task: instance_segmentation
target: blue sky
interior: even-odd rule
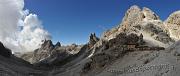
[[[122,18],[129,7],[133,5],[137,5],[142,8],[143,7],[147,7],[154,11],[155,13],[159,15],[162,20],[165,20],[169,15],[170,14],[175,11],[180,10],[180,0],[130,0],[25,0],[25,10],[26,8],[30,10],[30,12],[37,14],[39,18],[43,23],[45,29],[49,31],[49,32],[52,36],[52,39],[54,43],[58,41],[65,45],[74,43],[81,44],[86,43],[88,42],[88,38],[90,33],[94,32],[99,36],[106,30],[104,29],[109,29],[117,25],[121,22]]]

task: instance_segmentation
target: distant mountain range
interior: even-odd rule
[[[176,76],[180,76],[180,40],[180,10],[173,13],[164,21],[160,20],[159,16],[149,9],[145,7],[142,9],[135,5],[129,8],[125,14],[124,18],[123,18],[121,23],[117,26],[109,30],[104,32],[101,38],[96,37],[95,33],[90,34],[88,43],[83,45],[78,45],[74,44],[66,46],[62,46],[60,42],[58,42],[54,45],[51,40],[45,40],[41,47],[31,52],[26,53],[20,56],[20,58],[13,55],[10,50],[4,47],[2,43],[0,43],[0,76],[118,76]]]

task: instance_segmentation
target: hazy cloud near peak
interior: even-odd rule
[[[22,8],[23,4],[21,1],[23,0],[0,0],[0,26],[1,30],[0,31],[0,36],[1,34],[0,38],[3,39],[8,36],[9,36],[15,32],[17,28],[17,23],[20,19],[22,15],[22,12],[21,14],[23,7]]]
[[[0,41],[3,42],[4,45],[9,48],[14,52],[24,52],[33,51],[33,50],[38,48],[40,45],[42,41],[42,40],[47,39],[51,39],[49,32],[43,29],[42,22],[39,20],[37,15],[35,14],[30,13],[28,9],[27,10],[23,10],[24,6],[24,0],[0,0]]]

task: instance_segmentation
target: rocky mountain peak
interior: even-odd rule
[[[127,24],[128,22],[128,25],[133,25],[139,23],[139,22],[145,20],[143,19],[150,20],[159,20],[159,16],[154,13],[153,11],[146,7],[143,7],[143,9],[141,9],[136,5],[134,5],[130,7],[127,11],[122,21],[123,24]]]
[[[180,33],[179,35],[180,29],[180,11],[177,11],[173,13],[167,18],[168,19],[164,22],[165,24],[168,29],[170,36],[171,37],[175,39],[176,41],[180,39]]]
[[[166,21],[167,23],[176,25],[180,25],[180,10],[178,11],[177,11],[171,14]]]
[[[151,24],[156,28],[161,28],[159,29],[164,30],[164,26],[163,22],[158,18],[160,17],[153,12],[153,11],[146,7],[143,7],[143,9],[141,9],[136,5],[134,5],[130,7],[125,14],[125,16],[124,16],[122,21],[120,25],[119,23],[119,26],[114,28],[110,30],[109,30],[103,34],[104,38],[108,40],[113,38],[117,36],[115,35],[117,35],[122,32],[131,33],[131,32],[135,33],[139,33],[137,34],[141,33],[143,31],[142,29],[146,28],[147,27],[151,27],[147,24]],[[140,32],[140,30],[142,30],[142,31]]]
[[[61,47],[61,43],[59,42],[58,41],[55,45],[55,47]]]
[[[134,5],[132,6],[127,10],[129,11],[138,10],[136,11],[140,11],[142,10],[138,7],[140,6]]]
[[[143,16],[141,12],[141,9],[136,5],[134,5],[129,8],[131,9],[128,9],[122,21],[122,23],[136,24],[134,23],[141,21]]]
[[[54,46],[51,40],[45,40],[43,44],[42,43],[41,48],[48,49],[49,48],[53,48]]]
[[[40,61],[50,56],[50,55],[52,51],[55,47],[52,42],[51,40],[44,40],[44,41],[40,48],[36,49],[32,55],[33,56],[31,60],[30,58],[30,62],[32,63],[35,63]]]

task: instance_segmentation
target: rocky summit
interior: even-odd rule
[[[95,33],[90,33],[89,40],[86,44],[80,45],[75,44],[64,46],[59,42],[54,45],[51,40],[44,40],[40,48],[37,49],[32,52],[25,53],[19,58],[15,57],[10,50],[6,48],[0,42],[0,57],[1,61],[0,62],[1,70],[0,75],[3,76],[179,76],[180,74],[180,47],[179,35],[180,15],[180,10],[173,13],[163,22],[158,15],[150,9],[146,7],[141,8],[136,5],[129,7],[126,13],[120,24],[109,30],[104,32],[100,38],[97,37]]]

